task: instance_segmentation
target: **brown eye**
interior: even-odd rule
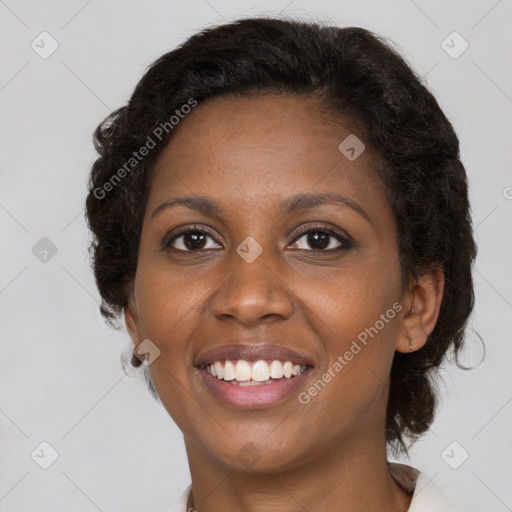
[[[187,252],[191,252],[218,248],[218,244],[213,239],[213,235],[203,229],[190,228],[175,235],[163,242],[162,247],[163,250],[173,250]],[[214,243],[209,242],[210,238]]]
[[[353,246],[349,240],[327,227],[320,227],[318,228],[308,229],[308,230],[300,234],[293,243],[295,248],[302,250],[309,250],[308,247],[314,250],[325,252],[333,250],[345,249],[349,249]]]

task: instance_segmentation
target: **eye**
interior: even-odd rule
[[[186,229],[170,237],[164,239],[161,246],[162,250],[168,250],[172,249],[177,251],[190,252],[202,250],[214,249],[218,247],[218,245],[215,241],[213,244],[208,245],[208,238],[213,239],[213,233],[204,227],[200,229],[195,226]]]
[[[346,237],[337,232],[333,229],[326,226],[310,226],[301,232],[292,244],[292,248],[303,250],[309,250],[305,247],[309,245],[313,251],[327,252],[352,248],[352,242]],[[204,227],[200,228],[194,225],[185,229],[178,233],[164,239],[161,244],[161,250],[174,250],[180,252],[192,252],[204,250],[216,249],[222,246],[215,241],[213,232]]]
[[[313,226],[304,231],[295,239],[293,243],[296,249],[307,250],[306,246],[309,245],[313,250],[318,251],[325,252],[337,250],[350,249],[352,248],[352,244],[348,239],[327,226]]]

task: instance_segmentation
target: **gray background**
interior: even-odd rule
[[[446,364],[441,389],[444,399],[431,432],[413,449],[409,463],[428,473],[450,503],[467,512],[512,510],[512,406],[510,330],[512,323],[511,232],[512,186],[510,146],[512,101],[511,45],[512,1],[304,1],[231,1],[227,0],[149,1],[37,1],[0,0],[0,43],[2,48],[0,74],[0,224],[2,244],[0,267],[1,346],[0,369],[0,511],[164,511],[172,505],[190,479],[181,433],[166,413],[153,402],[138,373],[127,377],[121,369],[120,353],[130,349],[128,334],[108,329],[98,313],[98,297],[87,256],[88,235],[83,215],[86,176],[95,157],[90,137],[95,127],[110,111],[126,102],[146,66],[199,29],[235,17],[266,13],[329,20],[340,25],[360,25],[393,39],[414,68],[425,78],[460,136],[462,157],[467,169],[479,252],[475,270],[476,308],[469,324],[485,339],[488,354],[482,364],[468,373]],[[30,47],[33,40],[42,47],[40,32],[48,31],[60,47],[45,60]],[[471,333],[462,360],[471,365],[481,360],[482,350],[476,334]],[[38,466],[50,457],[50,450],[38,446],[46,440],[60,455],[47,470]],[[453,55],[462,49],[463,40],[452,37],[441,43],[455,30],[470,44],[466,51],[454,59],[445,51],[447,43]],[[44,255],[46,240],[34,247],[45,236],[58,251]],[[43,48],[51,49],[49,38]]]

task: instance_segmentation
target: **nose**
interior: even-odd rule
[[[234,319],[246,326],[253,326],[259,323],[280,319],[289,319],[293,313],[292,291],[278,274],[277,265],[272,265],[271,257],[264,250],[260,256],[250,263],[243,259],[235,250],[228,263],[230,270],[215,292],[212,299],[212,308],[214,316],[219,319],[225,320],[229,318]]]

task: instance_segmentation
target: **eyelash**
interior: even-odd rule
[[[313,225],[305,228],[298,233],[292,242],[295,242],[305,235],[311,232],[316,233],[322,233],[327,234],[336,239],[341,245],[337,248],[325,250],[321,249],[295,249],[310,252],[321,252],[328,253],[340,250],[348,250],[353,248],[353,241],[348,237],[344,237],[333,229],[322,225]],[[165,237],[161,244],[161,250],[173,250],[177,252],[185,253],[198,252],[211,249],[184,250],[172,248],[173,242],[180,237],[187,234],[198,233],[206,234],[215,240],[215,235],[211,230],[205,227],[198,228],[198,227],[194,225],[183,230],[169,238]]]

